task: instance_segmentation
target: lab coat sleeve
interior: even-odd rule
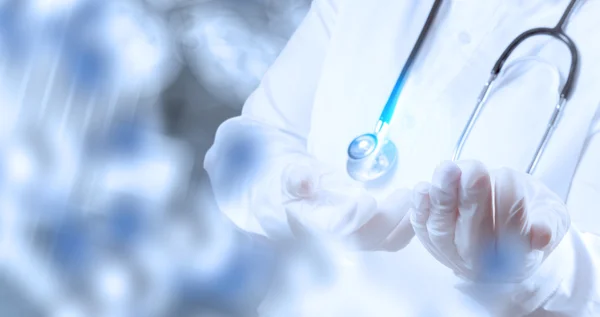
[[[284,169],[292,163],[302,163],[318,165],[306,152],[306,141],[310,126],[312,107],[314,97],[337,14],[340,9],[339,0],[314,0],[306,16],[272,66],[266,73],[258,87],[251,95],[244,105],[241,115],[227,120],[218,128],[214,143],[205,156],[204,166],[209,176],[218,207],[235,225],[244,230],[274,238],[287,237],[291,234],[283,208],[282,175]]]
[[[459,288],[469,295],[489,311],[492,316],[575,317],[600,316],[600,235],[600,163],[600,118],[595,121],[573,181],[567,204],[572,220],[571,228],[561,242],[532,277],[522,283],[513,285],[485,285],[470,283],[460,284]]]

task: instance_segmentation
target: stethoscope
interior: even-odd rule
[[[390,123],[395,111],[396,106],[410,70],[419,51],[432,25],[443,0],[435,0],[419,36],[397,80],[389,98],[380,116],[373,133],[363,134],[353,139],[348,148],[347,172],[355,180],[363,182],[370,182],[380,179],[394,168],[398,160],[398,151],[395,145],[388,137]],[[536,35],[547,35],[559,40],[567,46],[571,54],[571,62],[568,76],[560,93],[558,102],[555,107],[543,136],[527,169],[527,173],[533,173],[556,126],[561,112],[572,93],[578,69],[578,51],[576,45],[564,31],[564,26],[577,0],[571,0],[556,26],[552,28],[541,27],[528,30],[521,34],[511,42],[496,62],[487,81],[478,97],[476,105],[456,144],[452,158],[454,161],[459,159],[466,141],[485,104],[491,86],[500,73],[503,66],[515,49],[525,40]]]

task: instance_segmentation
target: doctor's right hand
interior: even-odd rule
[[[284,171],[282,178],[282,184],[284,200],[283,205],[293,233],[298,236],[309,235],[332,240],[354,250],[371,251],[396,251],[405,247],[415,234],[410,221],[409,211],[412,205],[411,191],[406,189],[397,190],[378,204],[374,197],[368,194],[366,190],[354,182],[334,173],[324,172],[313,166],[305,165],[291,165]]]

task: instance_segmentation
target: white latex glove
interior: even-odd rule
[[[488,172],[482,163],[474,161],[463,161],[458,163],[445,162],[436,169],[431,183],[422,183],[415,188],[413,197],[414,211],[410,216],[416,235],[434,257],[461,277],[469,281],[481,282],[518,283],[532,276],[559,243],[570,227],[570,219],[565,206],[559,198],[542,183],[528,174],[504,168]]]
[[[294,165],[287,168],[283,175],[284,207],[291,229],[296,236],[307,235],[330,239],[352,249],[374,251],[378,250],[393,251],[400,250],[408,244],[414,235],[408,214],[411,206],[411,191],[406,189],[397,190],[379,204],[367,191],[353,182],[332,173],[324,173],[314,166],[302,165]]]

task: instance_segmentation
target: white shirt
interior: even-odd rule
[[[315,0],[308,15],[244,107],[242,115],[225,122],[217,133],[215,144],[207,155],[205,165],[211,179],[220,208],[240,228],[275,238],[286,234],[286,216],[277,213],[282,189],[265,180],[279,177],[283,168],[291,162],[309,157],[345,175],[347,145],[357,135],[372,131],[402,67],[420,31],[433,1],[403,1]],[[600,103],[600,44],[592,35],[600,31],[600,0],[580,0],[565,29],[578,46],[581,66],[575,90],[534,174],[568,203],[573,223],[571,232],[530,283],[487,293],[491,298],[482,298],[482,293],[457,292],[455,286],[462,282],[428,254],[415,238],[407,248],[395,253],[371,253],[361,255],[354,266],[337,265],[339,280],[325,291],[307,291],[296,310],[297,316],[470,316],[525,313],[540,316],[600,316],[600,238],[588,232],[600,233],[600,203],[597,199],[600,189],[600,119],[598,110]],[[397,188],[412,188],[417,182],[430,180],[434,169],[441,161],[448,159],[495,61],[511,40],[529,28],[556,25],[569,0],[455,0],[444,3],[414,65],[399,101],[390,134],[399,151],[399,164],[390,185],[369,190],[378,200]],[[506,64],[475,127],[467,141],[461,158],[482,160],[489,168],[505,166],[524,171],[543,133],[568,72],[570,54],[563,44],[548,37],[535,37],[518,48]],[[260,158],[269,161],[269,172],[260,180],[253,180],[245,185],[233,204],[222,172],[230,167],[231,161],[223,159],[232,136],[259,127],[268,132],[269,151]],[[311,303],[331,310],[310,311]],[[263,316],[277,316],[265,308]],[[260,208],[256,208],[256,197],[262,197]]]

